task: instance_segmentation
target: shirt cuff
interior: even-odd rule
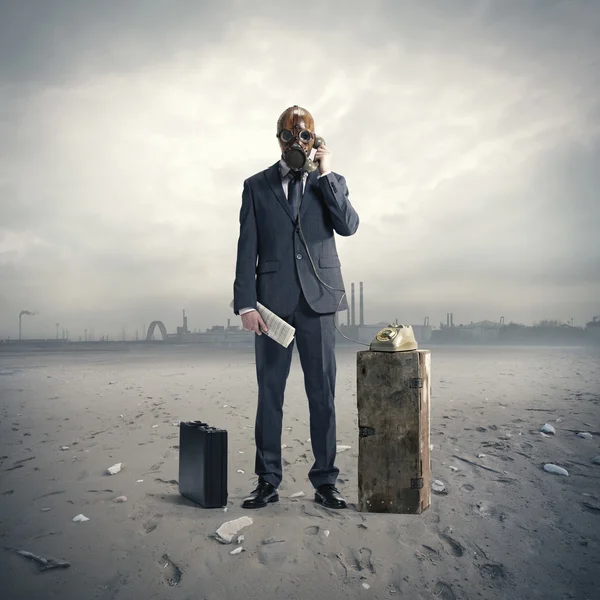
[[[318,179],[327,175],[333,172],[331,171],[327,171],[324,173],[319,175],[318,178]]]
[[[255,311],[256,309],[251,307],[247,307],[239,310],[239,314],[240,316],[246,313],[251,311]]]

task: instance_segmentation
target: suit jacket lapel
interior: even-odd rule
[[[284,194],[278,166],[278,162],[265,171],[265,177],[272,192],[275,196],[292,221],[295,221],[289,203]]]
[[[282,183],[279,171],[279,161],[265,171],[265,177],[272,192],[275,196],[292,221],[295,222],[291,207],[285,195],[282,187]],[[311,199],[315,196],[318,185],[317,181],[319,173],[317,169],[308,175],[304,188],[304,192],[300,208],[299,215],[303,216],[311,203]]]

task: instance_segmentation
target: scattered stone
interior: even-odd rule
[[[592,439],[593,437],[591,433],[587,432],[579,432],[581,433],[577,433],[577,436],[584,439]]]
[[[272,537],[261,541],[261,544],[264,545],[268,545],[278,543],[284,543],[285,541],[285,539],[281,539],[273,538]]]
[[[125,496],[120,496],[116,498],[115,497],[115,502],[120,503],[126,502],[127,501],[127,497]]]
[[[336,449],[338,453],[344,452],[345,451],[351,449],[351,446],[347,445],[338,445]]]
[[[41,512],[48,512],[52,509],[51,508],[47,508],[47,507],[45,508],[41,508]]]
[[[61,451],[66,451],[70,449],[70,447],[66,445],[64,445],[60,447]]]
[[[555,430],[553,426],[550,424],[546,423],[541,429],[541,433],[542,432],[546,434],[555,434]]]
[[[158,424],[154,425],[152,425],[152,428],[158,428]]]
[[[358,527],[363,529],[367,529],[368,527],[367,525],[363,523],[359,523],[358,526]]]
[[[600,455],[593,457],[591,460],[592,463],[600,465]]]
[[[365,589],[370,589],[370,585],[368,583],[364,582],[363,581],[362,586]]]
[[[240,469],[238,469],[237,472],[239,474],[244,474],[244,470]]]
[[[330,533],[330,531],[328,530],[324,530],[323,533],[325,537],[329,537]]]
[[[477,458],[482,458],[486,457],[486,454],[478,454]]]
[[[559,466],[552,464],[545,464],[543,468],[547,472],[563,476],[569,476],[569,474],[567,470]]]
[[[543,433],[545,432],[540,432],[540,435],[543,437],[550,437],[550,435]]]
[[[140,479],[136,481],[136,483],[140,483],[144,481],[143,479]]]
[[[82,514],[76,515],[73,519],[74,522],[80,522],[89,521],[89,518],[86,517]]]
[[[455,472],[458,471],[458,468],[454,466],[449,466],[450,469]]]
[[[240,535],[237,539],[237,543],[240,544],[244,541],[245,538],[244,535]]]
[[[61,560],[50,558],[45,558],[24,550],[16,550],[17,554],[30,559],[40,564],[40,571],[44,571],[59,568],[66,568],[72,566],[69,562]]]
[[[231,543],[235,535],[243,528],[252,524],[254,519],[244,516],[225,523],[220,526],[215,533],[215,538],[220,542],[226,544]]]
[[[291,495],[290,498],[298,498],[303,496],[306,494],[302,491],[298,492],[297,492]]]
[[[107,469],[108,475],[112,475],[116,474],[120,472],[122,468],[122,463],[116,463]]]
[[[432,491],[438,494],[447,494],[447,492],[445,484],[440,480],[434,480],[431,485]]]
[[[236,555],[241,553],[244,549],[242,546],[238,546],[230,552],[230,555]]]

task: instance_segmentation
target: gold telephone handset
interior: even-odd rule
[[[318,166],[318,161],[314,161],[307,157],[304,164],[302,168],[305,172],[310,173],[316,170]],[[315,140],[313,146],[315,150],[320,146],[325,144],[325,140],[320,136],[315,136]]]

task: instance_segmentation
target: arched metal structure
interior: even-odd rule
[[[167,331],[162,321],[153,321],[150,325],[147,332],[146,341],[151,341],[154,333],[154,329],[158,326],[158,327],[162,335],[163,342],[167,340]]]

